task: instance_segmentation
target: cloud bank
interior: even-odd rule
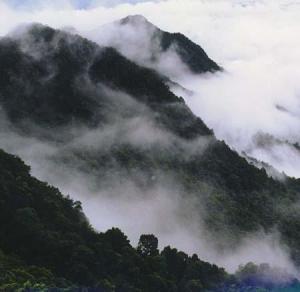
[[[224,140],[232,147],[269,164],[291,176],[300,177],[300,153],[289,145],[274,145],[270,148],[260,147],[256,144],[255,137],[256,133],[265,133],[283,141],[300,142],[299,120],[300,116],[300,88],[298,79],[300,75],[300,42],[297,36],[300,35],[299,17],[300,9],[300,0],[216,0],[212,1],[198,0],[166,0],[168,1],[124,2],[117,1],[113,7],[107,7],[104,1],[90,1],[87,9],[74,8],[74,1],[43,1],[43,5],[38,5],[32,10],[14,9],[5,2],[0,2],[0,35],[4,35],[20,23],[40,22],[56,28],[73,26],[78,32],[97,30],[102,25],[132,14],[142,14],[162,29],[173,32],[180,31],[202,46],[216,62],[225,68],[225,73],[193,79],[190,76],[181,81],[185,86],[192,89],[197,93],[192,97],[186,97],[188,104],[215,132],[217,137]]]

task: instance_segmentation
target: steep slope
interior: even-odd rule
[[[155,109],[164,115],[164,107],[174,103],[182,103],[182,108],[178,114],[186,116],[185,122],[189,124],[196,133],[209,134],[210,132],[200,119],[194,117],[188,113],[188,108],[174,95],[162,81],[161,77],[152,70],[140,67],[129,61],[111,48],[101,48],[85,39],[38,25],[32,25],[20,38],[14,39],[9,38],[1,40],[0,56],[1,60],[1,77],[0,81],[1,91],[0,102],[10,119],[18,123],[28,119],[38,124],[43,123],[48,126],[60,126],[65,125],[72,121],[82,123],[93,126],[113,114],[114,110],[118,111],[117,107],[110,108],[110,112],[105,111],[112,103],[111,96],[105,91],[104,86],[132,95],[136,100],[154,107],[157,102],[161,105]]]
[[[299,282],[292,276],[277,268],[274,269],[265,264],[258,266],[250,263],[240,268],[236,275],[230,277],[223,269],[200,260],[195,254],[191,257],[182,252],[168,246],[160,252],[157,248],[158,240],[154,235],[142,235],[136,249],[131,246],[126,236],[118,229],[111,229],[104,233],[97,233],[91,228],[82,212],[81,204],[63,196],[57,189],[32,177],[29,172],[30,168],[19,159],[0,150],[0,291],[60,291],[64,289],[68,291],[95,291],[99,292],[118,291],[168,291],[172,292],[179,291],[186,292],[195,291],[248,291],[254,289],[299,289]]]
[[[213,288],[225,281],[227,276],[223,269],[199,260],[197,256],[189,257],[185,254],[167,246],[160,254],[157,248],[157,239],[153,236],[142,235],[138,249],[134,249],[125,235],[119,229],[112,229],[104,233],[97,233],[90,226],[81,210],[81,204],[63,196],[57,189],[39,181],[30,175],[29,168],[18,158],[10,155],[0,150],[0,272],[0,291],[15,291],[20,288],[33,288],[37,289],[54,288],[72,288],[74,292],[78,286],[98,288],[94,291],[190,291],[188,287],[201,288]]]
[[[159,54],[160,54],[173,49],[183,63],[190,69],[192,73],[201,74],[199,73],[212,72],[217,71],[221,69],[214,61],[210,59],[204,50],[198,45],[194,43],[181,33],[171,33],[161,30],[157,27],[150,23],[147,19],[140,15],[136,15],[132,16],[129,16],[119,21],[120,25],[129,27],[131,25],[133,30],[137,27],[152,26],[155,34],[151,36],[153,39],[158,38],[160,39],[159,43],[161,51],[155,52],[154,46],[151,50],[154,59],[159,58]]]
[[[284,175],[293,176],[298,177],[297,166],[299,162],[299,158],[300,150],[298,143],[293,142],[277,138],[269,134],[263,132],[259,132],[251,138],[253,139],[247,148],[245,148],[245,152],[252,157],[257,157],[262,160],[271,165],[276,169],[286,173],[279,173],[279,176],[284,177]],[[271,173],[275,173],[273,170]]]
[[[141,65],[155,69],[172,79],[177,77],[177,72],[184,70],[197,74],[217,71],[222,69],[214,61],[210,59],[206,53],[201,47],[190,40],[185,36],[179,33],[170,33],[160,29],[150,22],[144,17],[140,15],[132,15],[110,24],[108,24],[94,31],[87,33],[87,37],[94,40],[101,45],[114,47],[129,59],[139,63]]]
[[[140,196],[152,196],[146,191],[171,179],[184,202],[192,199],[194,211],[198,214],[197,220],[201,221],[218,249],[231,248],[239,244],[243,237],[259,230],[270,233],[277,229],[282,237],[282,242],[289,246],[295,263],[300,264],[299,244],[300,240],[299,218],[300,214],[296,204],[299,199],[299,182],[288,178],[285,182],[280,182],[268,177],[264,169],[260,170],[249,164],[223,142],[216,140],[213,134],[200,119],[193,115],[182,99],[171,93],[161,77],[155,71],[136,65],[111,48],[103,48],[83,38],[35,24],[26,30],[21,35],[0,40],[0,104],[11,125],[10,134],[32,136],[40,142],[48,143],[56,150],[46,154],[49,162],[54,163],[53,172],[59,172],[63,164],[63,170],[60,174],[77,172],[81,175],[87,176],[95,181],[94,189],[99,189],[106,184],[110,186],[119,183],[124,190],[127,181],[134,185]],[[191,209],[185,209],[184,204],[179,208],[185,218],[190,218]],[[22,148],[22,142],[17,145],[13,143],[6,146],[9,150]],[[44,162],[37,159],[41,168],[45,167]],[[293,207],[292,215],[288,210]],[[123,192],[114,195],[123,196]]]

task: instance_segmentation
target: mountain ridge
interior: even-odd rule
[[[222,70],[223,69],[219,66],[211,59],[208,56],[201,46],[198,45],[193,42],[184,35],[180,33],[172,33],[164,31],[160,29],[156,26],[147,20],[148,19],[141,15],[131,15],[122,19],[118,22],[122,25],[130,24],[134,26],[140,26],[144,23],[152,28],[157,31],[161,32],[161,41],[160,45],[163,52],[168,51],[171,47],[175,46],[175,50],[180,57],[183,63],[187,64],[192,73],[199,74],[209,72],[213,73],[214,72]]]
[[[0,103],[13,126],[25,134],[57,145],[50,161],[65,166],[69,170],[74,170],[94,176],[99,183],[98,188],[107,177],[115,174],[111,183],[128,179],[135,184],[142,195],[144,190],[154,185],[153,178],[163,179],[161,172],[172,177],[183,190],[181,194],[183,198],[195,197],[197,200],[194,206],[208,210],[202,218],[216,243],[222,248],[237,246],[244,236],[261,229],[270,234],[277,227],[282,237],[282,242],[290,247],[295,264],[300,264],[299,237],[299,212],[295,211],[292,217],[285,211],[299,200],[299,181],[288,178],[285,182],[280,182],[268,177],[265,170],[260,170],[248,164],[246,160],[233,151],[223,142],[216,139],[211,131],[202,121],[191,112],[182,99],[170,92],[162,77],[152,69],[145,68],[132,62],[111,48],[102,48],[86,39],[46,27],[40,27],[27,35],[23,34],[24,40],[11,38],[0,40]],[[88,147],[80,147],[79,140],[86,138],[77,131],[77,125],[85,126],[88,131],[96,129],[96,136],[107,127],[115,126],[119,129],[120,125],[125,126],[108,142],[109,146],[104,149],[101,143],[88,142]],[[167,137],[162,143],[158,143],[155,135],[148,137],[142,126],[135,140],[139,142],[149,139],[150,143],[133,143],[130,138],[131,129],[128,125],[132,118],[137,118],[140,126],[152,124],[154,133],[162,133],[161,137]],[[42,51],[35,52],[34,49],[41,47]],[[66,127],[69,131],[63,132],[61,127]],[[24,41],[28,46],[24,49],[22,45]],[[186,153],[188,149],[195,149],[190,153]],[[58,142],[57,135],[63,137]],[[38,131],[34,125],[40,126]]]
[[[180,33],[170,33],[162,30],[150,22],[143,15],[131,15],[99,28],[89,33],[84,34],[90,39],[94,40],[100,45],[114,47],[129,59],[145,67],[151,68],[158,71],[172,80],[178,78],[177,73],[179,69],[196,74],[211,73],[222,70],[220,66],[210,58],[202,48]]]

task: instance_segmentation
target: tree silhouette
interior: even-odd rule
[[[141,235],[139,241],[137,249],[138,253],[143,256],[155,256],[159,254],[158,247],[158,240],[155,236],[151,234],[152,235]]]

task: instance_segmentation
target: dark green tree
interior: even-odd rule
[[[141,235],[139,241],[137,249],[138,253],[143,256],[156,256],[159,254],[158,247],[158,240],[155,236],[151,234],[152,235]]]

